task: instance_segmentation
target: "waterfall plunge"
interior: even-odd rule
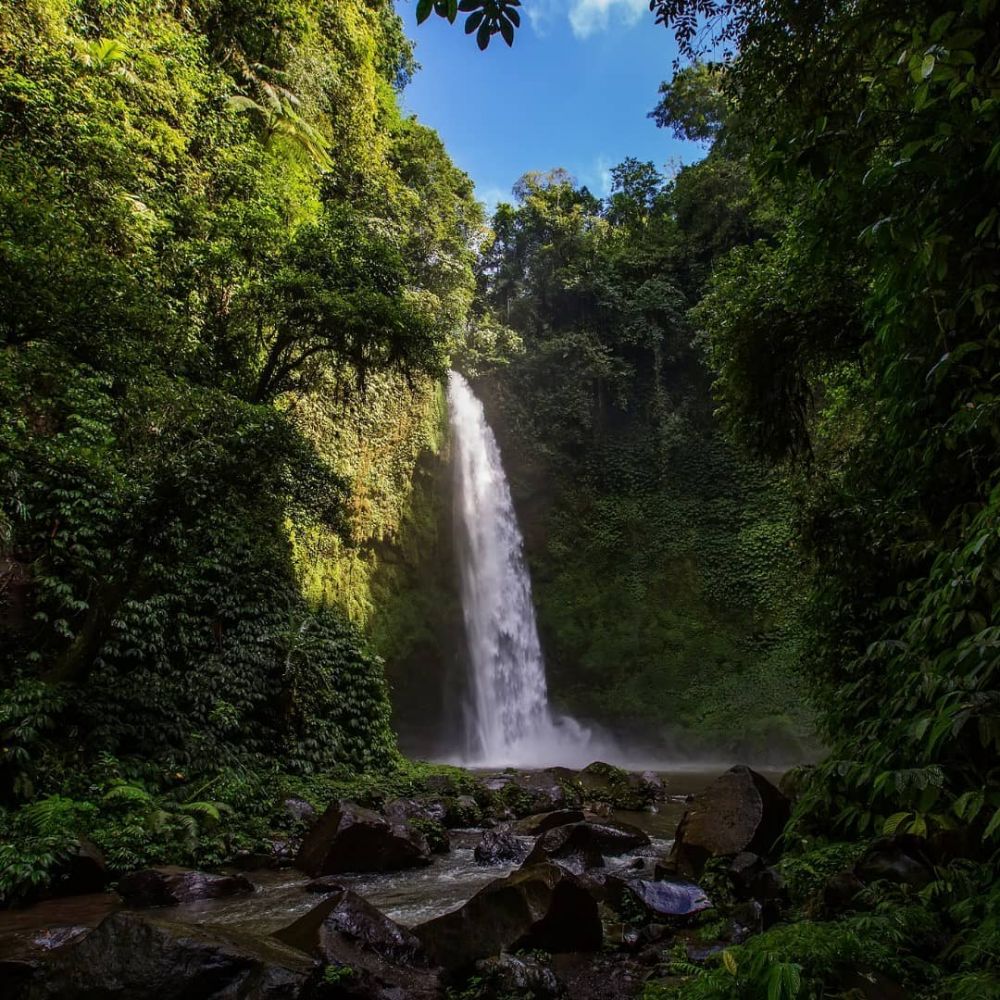
[[[451,371],[447,390],[454,451],[455,528],[460,567],[461,594],[469,657],[470,697],[466,707],[467,748],[463,764],[493,766],[539,766],[553,764],[583,766],[594,752],[589,731],[570,718],[555,718],[551,713],[528,573],[523,559],[522,540],[495,437],[486,420],[482,405],[462,375]]]

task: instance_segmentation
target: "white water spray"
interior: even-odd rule
[[[523,559],[523,544],[496,440],[485,418],[483,406],[460,373],[449,374],[448,399],[454,450],[455,526],[459,559],[462,603],[469,654],[470,698],[466,708],[467,748],[463,763],[474,766],[541,766],[555,764],[578,767],[589,762],[594,752],[589,731],[571,718],[555,718],[550,711],[544,666],[537,630],[529,576]]]

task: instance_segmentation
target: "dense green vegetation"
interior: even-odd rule
[[[452,166],[435,134],[399,113],[396,95],[414,66],[400,23],[388,2],[280,3],[32,0],[0,10],[0,510],[0,566],[4,589],[0,645],[2,896],[43,881],[77,834],[91,836],[122,867],[161,858],[218,860],[266,834],[275,802],[261,788],[313,773],[349,775],[399,766],[382,664],[359,629],[370,626],[375,589],[389,608],[397,583],[382,569],[376,545],[399,536],[408,515],[413,473],[423,453],[440,447],[439,377],[453,331],[463,323],[474,289],[472,239],[482,220],[469,180]]]
[[[824,996],[839,964],[887,976],[917,997],[983,997],[999,995],[996,882],[1000,805],[997,777],[998,480],[997,355],[1000,339],[998,193],[1000,46],[995,2],[959,4],[662,4],[668,19],[697,10],[714,17],[717,45],[733,45],[740,54],[713,71],[722,98],[691,116],[699,88],[668,85],[658,112],[664,123],[692,133],[714,117],[712,152],[692,173],[739,168],[774,200],[784,224],[718,259],[693,319],[702,331],[721,412],[732,434],[750,452],[791,469],[800,511],[802,545],[814,569],[807,605],[814,638],[807,661],[831,754],[808,780],[788,840],[809,847],[816,836],[855,840],[883,833],[919,835],[936,865],[934,881],[920,890],[890,886],[837,921],[810,920],[773,930],[732,955],[726,966],[680,991],[682,996]]]
[[[793,747],[807,686],[829,756],[805,774],[781,865],[792,908],[774,928],[647,989],[649,997],[818,998],[894,991],[919,998],[1000,996],[998,616],[1000,576],[1000,140],[1000,12],[996,2],[655,0],[656,16],[677,34],[687,65],[662,87],[655,121],[709,147],[705,159],[666,182],[649,163],[623,162],[603,203],[562,174],[526,175],[476,257],[482,210],[433,133],[399,114],[397,95],[414,66],[398,20],[387,0],[195,0],[30,0],[0,7],[0,701],[0,896],[18,901],[43,886],[87,836],[122,870],[156,860],[216,864],[297,829],[281,798],[407,793],[428,776],[397,754],[379,648],[397,663],[429,663],[441,650],[435,629],[450,598],[427,556],[438,543],[437,456],[444,452],[439,378],[453,349],[476,374],[509,450],[557,692],[575,711],[677,726],[688,744],[738,729],[754,741]],[[824,884],[880,835],[914,837],[933,868],[928,884],[883,883],[833,907],[822,896]],[[418,17],[463,15],[479,45],[515,37],[518,2],[420,2]]]
[[[705,352],[719,414],[743,452],[781,469],[797,506],[797,534],[811,577],[805,608],[808,671],[830,755],[808,778],[787,839],[807,872],[838,837],[848,845],[881,834],[919,836],[936,867],[933,881],[923,888],[892,887],[855,901],[853,912],[820,922],[808,893],[795,893],[800,918],[728,953],[715,972],[686,968],[690,982],[664,990],[690,997],[840,996],[847,987],[837,969],[852,968],[868,979],[853,986],[866,992],[899,982],[908,996],[1000,996],[996,895],[1000,805],[997,670],[1000,420],[996,385],[1000,344],[1000,181],[1000,18],[995,0],[943,3],[760,3],[743,0],[655,0],[656,19],[674,32],[688,66],[663,85],[653,118],[683,137],[712,143],[707,159],[677,176],[671,212],[702,258],[693,274],[707,282],[690,317]],[[591,392],[582,413],[599,414]],[[539,255],[552,255],[558,241],[539,246]],[[611,376],[613,356],[597,354]]]
[[[616,725],[635,736],[637,720],[650,737],[667,737],[684,753],[712,752],[798,761],[810,728],[797,668],[806,633],[798,597],[803,573],[794,547],[793,509],[787,485],[753,460],[742,459],[723,438],[713,418],[708,381],[688,313],[702,291],[704,260],[739,227],[733,218],[743,207],[725,202],[708,247],[704,183],[667,184],[651,164],[629,160],[614,169],[612,194],[602,203],[561,171],[524,177],[515,188],[517,205],[501,205],[493,219],[494,241],[480,262],[484,306],[514,333],[523,348],[500,366],[478,358],[520,505],[553,691],[573,712]]]

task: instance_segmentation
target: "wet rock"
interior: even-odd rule
[[[688,918],[712,908],[713,904],[709,898],[696,883],[678,879],[662,880],[626,879],[623,884],[633,898],[638,901],[651,917],[661,921],[676,918]]]
[[[855,866],[854,873],[864,883],[884,880],[918,889],[925,887],[934,877],[932,868],[924,857],[922,843],[915,837],[884,838],[875,842],[870,849]]]
[[[493,830],[486,831],[474,849],[474,857],[477,862],[484,865],[496,865],[510,862],[519,863],[525,858],[529,849],[515,834],[509,826],[500,826]]]
[[[629,824],[605,822],[590,822],[586,821],[559,826],[544,833],[537,839],[525,861],[525,865],[548,861],[555,861],[577,868],[601,867],[604,855],[616,856],[649,844],[650,840],[645,832]]]
[[[201,900],[221,898],[254,892],[254,885],[247,878],[237,875],[220,875],[184,869],[176,866],[162,866],[129,873],[118,882],[118,892],[130,907],[169,906]]]
[[[492,788],[492,814],[499,815],[508,810],[516,818],[564,809],[579,808],[584,798],[582,786],[578,783],[576,772],[566,768],[553,767],[539,771],[523,773],[510,771],[495,776],[487,782]]]
[[[538,864],[514,872],[505,878],[489,883],[460,908],[419,926],[415,930],[432,960],[452,970],[471,967],[477,960],[520,949],[540,949],[551,952],[596,950],[602,944],[602,929],[596,901],[573,875],[553,864]]]
[[[340,880],[332,876],[325,876],[313,880],[309,882],[303,887],[304,891],[319,894],[341,893],[347,889]]]
[[[296,797],[290,797],[285,799],[282,805],[283,810],[287,816],[297,822],[307,824],[315,820],[317,815],[316,809],[306,800]]]
[[[429,821],[445,825],[449,812],[449,802],[442,798],[428,798],[406,799],[399,798],[388,802],[382,811],[385,817],[391,824],[402,825],[413,820]]]
[[[585,817],[583,811],[579,809],[574,808],[570,809],[561,809],[532,815],[517,822],[513,827],[517,833],[529,836],[537,836],[551,829],[569,824],[583,821]]]
[[[231,930],[170,921],[154,914],[120,911],[106,918],[99,926],[77,942],[60,949],[38,967],[30,987],[31,1000],[72,1000],[78,998],[116,997],[120,1000],[141,1000],[152,997],[162,1000],[192,1000],[196,998],[237,997],[259,1000],[293,1000],[320,977],[316,963],[302,952],[275,941],[256,939]]]
[[[377,814],[348,801],[331,804],[305,837],[296,860],[296,866],[308,874],[316,876],[345,872],[392,871],[425,864],[429,861],[430,849],[424,837],[406,826],[392,824]]]
[[[665,802],[667,795],[666,786],[664,780],[655,772],[651,770],[642,771],[638,778],[638,784],[640,792],[651,802]]]
[[[95,895],[80,895],[47,900],[23,909],[0,911],[0,995],[6,1000],[15,1000],[25,995],[27,986],[37,969],[47,961],[50,953],[73,943],[88,933],[122,904],[118,896],[103,892]]]
[[[563,996],[564,990],[554,972],[536,957],[503,954],[498,957],[482,960],[476,964],[476,971],[485,984],[485,997],[495,999],[527,995],[538,1000]]]
[[[630,810],[641,810],[652,801],[652,793],[643,786],[637,777],[630,776],[628,772],[609,764],[599,761],[590,764],[577,774],[576,781],[583,792],[583,797],[588,801],[607,804],[615,808]]]
[[[429,968],[421,943],[409,930],[396,923],[355,893],[345,890],[325,899],[308,913],[274,935],[276,940],[320,959],[337,976],[335,991],[321,995],[372,1000],[437,1000],[441,995],[438,971]]]
[[[95,844],[86,838],[80,837],[73,853],[59,866],[53,879],[52,892],[56,895],[86,895],[101,891],[108,883],[110,877],[103,854]]]
[[[784,899],[787,895],[784,879],[774,868],[770,867],[757,855],[750,852],[741,852],[730,863],[727,872],[735,894],[740,899],[757,899],[763,901]]]
[[[327,898],[289,926],[275,933],[274,937],[283,943],[328,960],[338,960],[341,953],[340,945],[345,941],[353,946],[399,962],[424,964],[422,945],[417,937],[407,929],[396,923],[367,901],[350,890],[342,890]]]
[[[790,812],[788,799],[763,777],[746,766],[738,765],[722,775],[697,796],[678,827],[671,859],[681,873],[699,876],[709,858],[733,856],[745,851],[765,856],[772,851],[787,822]]]

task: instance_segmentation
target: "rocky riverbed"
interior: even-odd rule
[[[667,976],[671,952],[699,962],[762,928],[780,905],[781,882],[768,865],[790,804],[769,778],[741,766],[725,772],[628,773],[599,763],[580,771],[478,773],[471,796],[443,784],[417,796],[381,803],[377,810],[341,799],[317,814],[306,802],[289,801],[286,808],[301,811],[305,832],[299,843],[276,843],[272,854],[240,857],[218,873],[163,867],[118,874],[105,872],[106,890],[42,901],[24,909],[0,913],[0,983],[12,998],[262,998],[365,997],[399,1000],[443,997],[449,987],[473,996],[616,998],[638,995],[647,979]],[[90,889],[102,878],[100,858],[81,858],[80,888]],[[706,883],[706,867],[722,865]]]

